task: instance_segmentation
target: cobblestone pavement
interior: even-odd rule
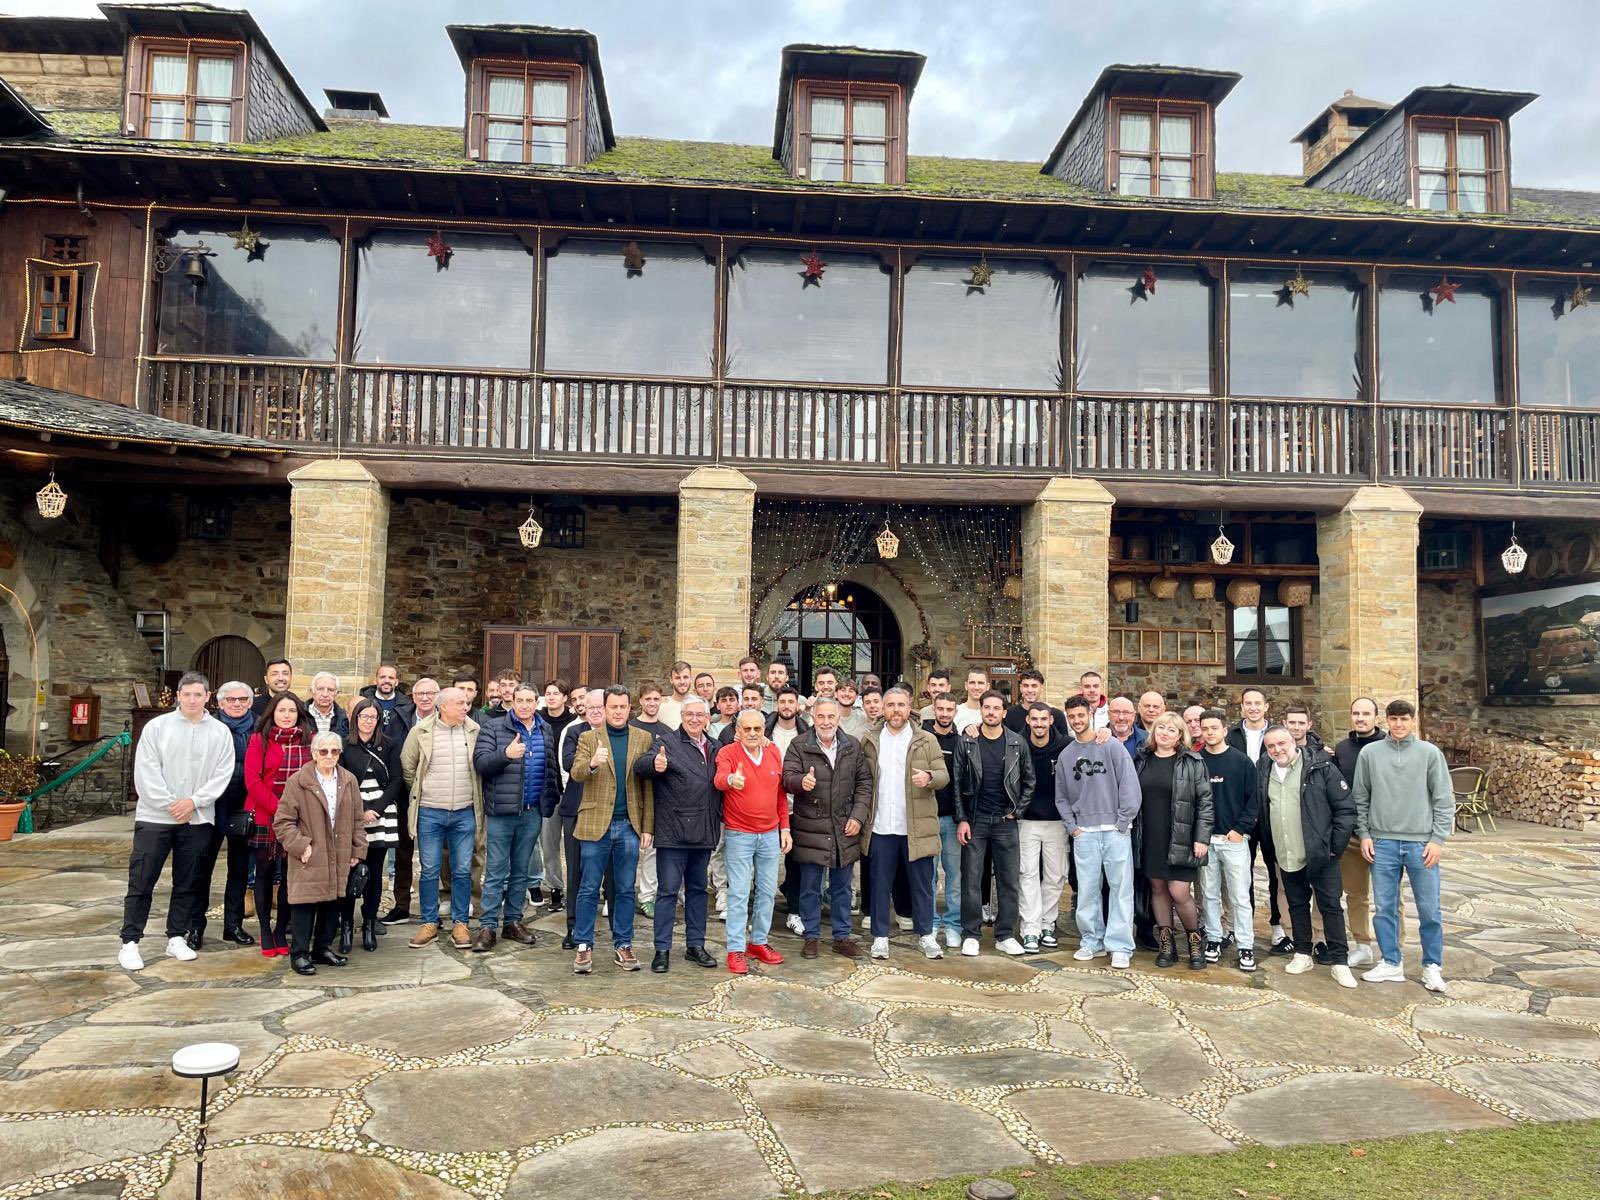
[[[191,1041],[227,1040],[241,1047],[241,1068],[213,1098],[206,1168],[211,1195],[241,1197],[622,1197],[736,1200],[1047,1162],[1070,1162],[1600,1116],[1600,839],[1505,822],[1499,835],[1458,835],[1445,862],[1448,998],[1435,997],[1413,982],[1339,989],[1322,969],[1290,978],[1273,958],[1253,977],[1229,968],[1157,970],[1143,953],[1128,973],[1074,964],[1070,915],[1062,915],[1063,949],[1017,962],[994,954],[927,962],[901,934],[887,964],[854,965],[830,953],[806,962],[786,931],[772,939],[789,961],[741,980],[675,959],[668,976],[615,970],[603,942],[593,977],[573,977],[556,916],[539,922],[540,944],[473,956],[437,946],[409,951],[403,926],[345,967],[302,980],[283,959],[210,943],[192,964],[163,957],[159,893],[141,974],[115,968],[129,824],[112,819],[0,846],[0,1196],[169,1198],[192,1194],[197,1088],[167,1070],[172,1050]]]

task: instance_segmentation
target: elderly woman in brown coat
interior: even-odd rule
[[[287,891],[290,910],[291,964],[296,974],[315,975],[316,965],[343,966],[348,960],[330,948],[339,926],[338,898],[345,894],[350,869],[366,854],[366,839],[359,785],[354,775],[339,765],[344,741],[335,733],[316,734],[311,743],[312,762],[298,771],[286,784],[273,821],[273,830],[287,857]]]

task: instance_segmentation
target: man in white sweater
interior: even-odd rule
[[[206,903],[196,886],[212,832],[215,804],[231,782],[235,754],[233,736],[226,726],[206,712],[210,686],[204,675],[192,671],[182,676],[177,691],[177,710],[153,719],[141,733],[134,761],[134,779],[137,801],[119,964],[127,970],[140,970],[145,965],[138,947],[150,912],[152,895],[170,852],[173,859],[173,884],[167,919],[167,954],[183,961],[197,956],[184,937],[197,921],[196,907]]]

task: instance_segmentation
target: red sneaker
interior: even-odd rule
[[[748,975],[748,968],[746,954],[737,952],[728,952],[726,962],[728,970],[737,975]]]
[[[751,945],[746,949],[749,956],[766,965],[780,965],[784,960],[783,956],[768,945]]]

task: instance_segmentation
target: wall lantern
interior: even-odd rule
[[[885,525],[882,531],[876,536],[875,541],[879,556],[884,559],[893,559],[897,557],[899,552],[900,540],[893,532],[886,517]]]
[[[1509,545],[1502,553],[1501,558],[1502,565],[1507,573],[1513,575],[1520,574],[1525,568],[1528,557],[1527,551],[1519,544],[1515,536],[1515,523],[1513,520]]]
[[[1220,565],[1225,565],[1231,562],[1236,547],[1226,536],[1224,528],[1220,523],[1218,536],[1210,545],[1210,552],[1213,563]]]
[[[536,518],[531,500],[527,519],[519,526],[517,531],[523,547],[530,550],[538,547],[544,531]]]

